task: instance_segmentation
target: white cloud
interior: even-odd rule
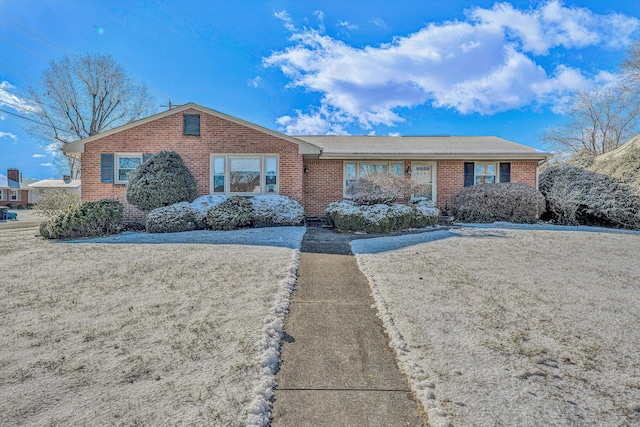
[[[611,46],[624,46],[630,42],[632,34],[637,30],[640,23],[638,19],[614,13],[606,15],[598,15],[585,8],[575,7],[565,7],[561,1],[553,0],[536,8],[523,11],[517,10],[509,3],[496,3],[491,9],[473,8],[467,12],[468,17],[479,25],[501,29],[522,44],[523,51],[538,54],[547,54],[549,49],[561,46],[565,48],[577,48],[601,44]]]
[[[17,135],[14,134],[10,132],[6,132],[0,131],[0,139],[6,138],[10,140],[15,144],[17,143],[18,139]]]
[[[351,46],[326,34],[322,30],[306,28],[293,33],[290,47],[264,58],[264,66],[277,67],[291,80],[288,86],[322,94],[320,104],[281,118],[278,122],[283,131],[290,133],[341,133],[348,125],[356,125],[366,130],[376,125],[392,126],[404,120],[396,110],[402,107],[412,107],[428,103],[436,107],[453,109],[463,114],[475,113],[488,114],[535,105],[559,105],[575,89],[609,77],[603,74],[587,77],[581,70],[560,64],[547,71],[536,61],[536,56],[547,55],[550,49],[559,47],[565,49],[589,46],[615,46],[628,44],[632,36],[640,27],[640,20],[617,14],[599,15],[583,8],[567,7],[555,0],[531,9],[517,10],[507,3],[498,3],[490,9],[474,8],[467,12],[468,20],[432,23],[413,34],[395,37],[390,43],[360,48]]]
[[[41,163],[40,166],[46,167],[50,167],[55,166],[50,162],[46,162],[48,163]]]
[[[40,158],[47,157],[43,154],[40,154],[36,153],[37,154],[33,154],[32,157],[35,158]]]
[[[60,150],[63,145],[63,143],[58,141],[59,142],[53,142],[49,144],[44,147],[45,151],[51,154],[56,154],[60,153]]]
[[[257,77],[248,80],[247,83],[250,86],[254,88],[258,88],[262,86],[263,79],[259,76],[255,76]]]
[[[386,30],[388,27],[385,21],[381,18],[376,18],[372,20],[371,19],[370,23],[382,29]]]
[[[292,32],[297,31],[297,29],[293,23],[293,22],[290,15],[289,14],[286,10],[281,10],[283,11],[277,12],[274,15],[275,17],[283,22],[285,28],[290,31]]]
[[[338,27],[342,27],[347,30],[357,30],[358,28],[358,26],[349,22],[350,21],[341,21],[339,20],[337,25]]]
[[[2,81],[0,84],[0,108],[7,107],[12,109],[20,113],[31,113],[38,112],[39,108],[27,100],[12,93],[16,88],[7,81]],[[2,120],[4,120],[3,116]]]

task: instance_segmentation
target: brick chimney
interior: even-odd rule
[[[8,178],[18,182],[20,182],[22,181],[20,171],[17,169],[8,169],[7,172],[7,176]]]

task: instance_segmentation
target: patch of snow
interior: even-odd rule
[[[262,228],[222,231],[202,230],[172,233],[150,234],[142,232],[126,232],[121,234],[98,238],[68,241],[63,243],[92,243],[115,244],[135,243],[142,244],[161,244],[165,243],[186,244],[225,244],[259,246],[273,246],[297,249],[307,228],[304,227],[270,227]]]
[[[538,230],[561,231],[572,231],[589,232],[606,233],[623,234],[640,235],[640,231],[633,230],[599,227],[582,225],[578,226],[556,225],[542,222],[537,224],[519,224],[507,222],[497,221],[490,224],[466,223],[457,223],[454,225],[471,228],[493,228],[519,230]]]
[[[300,225],[304,220],[304,209],[300,203],[295,200],[285,196],[277,195],[259,195],[250,198],[254,211],[253,216],[255,221],[262,223],[270,223],[280,225]]]
[[[296,249],[288,269],[288,274],[281,284],[281,288],[270,313],[265,320],[263,330],[263,336],[258,346],[261,353],[258,358],[261,367],[259,384],[253,389],[254,397],[249,407],[249,413],[247,421],[248,426],[262,427],[269,424],[273,390],[276,384],[275,379],[276,370],[280,362],[280,352],[284,330],[284,319],[289,307],[290,297],[295,285],[300,254],[300,250]]]
[[[213,207],[218,205],[224,201],[228,198],[226,195],[213,195],[209,194],[200,197],[191,202],[191,207],[196,210],[196,211],[200,217],[199,219],[203,222],[206,217],[208,210]]]

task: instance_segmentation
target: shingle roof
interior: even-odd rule
[[[409,158],[413,157],[432,158],[457,158],[500,157],[542,159],[548,158],[549,154],[527,146],[493,136],[295,136],[297,138],[322,148],[322,157],[378,157],[388,156]]]
[[[31,190],[28,186],[24,184],[9,178],[7,176],[0,174],[0,188]]]
[[[47,179],[43,180],[37,181],[29,185],[29,187],[34,188],[76,188],[81,186],[81,180],[77,179],[69,180],[68,182],[61,179]]]

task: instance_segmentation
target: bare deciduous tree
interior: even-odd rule
[[[640,108],[632,95],[621,86],[606,87],[589,89],[580,89],[574,95],[573,102],[567,112],[569,120],[567,125],[547,128],[540,139],[553,148],[574,154],[585,153],[596,156],[613,150],[637,133],[637,129],[640,117]]]
[[[136,83],[126,76],[123,69],[110,54],[89,54],[85,55],[66,56],[57,61],[52,61],[49,68],[44,71],[39,86],[29,88],[28,93],[39,109],[33,118],[48,126],[33,125],[29,127],[30,133],[48,145],[54,144],[60,147],[71,142],[126,124],[155,112],[155,99],[149,93],[145,85]],[[73,178],[79,177],[79,159],[68,158],[68,166]]]

